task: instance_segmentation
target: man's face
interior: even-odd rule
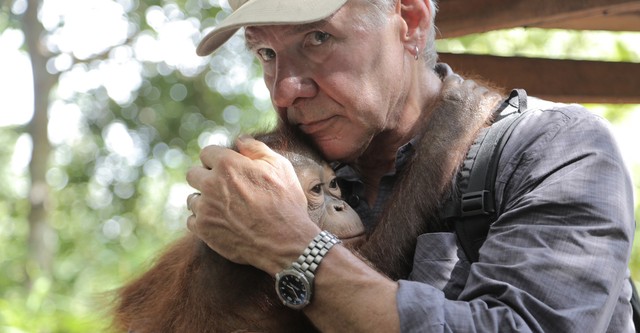
[[[289,124],[298,127],[313,139],[326,157],[331,160],[352,161],[362,153],[377,134],[395,128],[397,116],[404,104],[408,88],[407,70],[399,25],[399,15],[384,13],[388,20],[367,22],[363,16],[376,10],[360,1],[350,1],[328,20],[302,25],[246,27],[245,34],[248,47],[260,60],[263,66],[265,82],[271,94],[272,101],[280,117]]]

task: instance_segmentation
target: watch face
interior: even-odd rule
[[[302,273],[295,271],[287,271],[278,276],[277,281],[276,290],[280,298],[284,303],[286,305],[293,308],[300,309],[307,305],[309,303],[311,294],[310,289],[310,285],[307,279]]]

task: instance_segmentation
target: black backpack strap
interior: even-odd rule
[[[502,150],[520,119],[520,115],[527,109],[527,96],[525,90],[517,89],[512,91],[509,97],[498,110],[499,114],[497,119],[491,126],[481,130],[466,157],[461,170],[458,184],[460,190],[459,203],[454,205],[455,209],[454,226],[462,248],[470,261],[475,263],[479,258],[479,250],[486,238],[491,224],[496,218],[496,211],[494,193],[494,189],[498,165]]]
[[[525,90],[517,89],[512,91],[509,97],[498,109],[499,115],[491,126],[481,130],[469,150],[462,167],[457,182],[461,194],[444,204],[441,217],[453,222],[460,244],[469,261],[473,263],[479,261],[479,250],[486,239],[491,225],[497,217],[495,203],[494,190],[497,173],[498,163],[503,149],[517,124],[524,117],[520,117],[527,109],[527,96]],[[640,298],[633,280],[629,278],[632,290],[631,304],[633,321],[637,332],[640,332]]]
[[[630,282],[632,289],[632,296],[630,300],[630,301],[632,308],[632,316],[636,331],[636,332],[640,332],[640,299],[638,295],[637,289],[634,282],[632,278],[630,276],[629,281]]]

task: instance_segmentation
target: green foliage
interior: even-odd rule
[[[639,39],[639,34],[632,32],[620,32],[614,33],[602,31],[586,31],[528,28],[515,28],[506,30],[498,30],[480,34],[473,34],[459,38],[443,39],[436,42],[437,48],[439,52],[486,54],[505,56],[516,56],[565,59],[615,61],[621,61],[636,62],[640,61],[640,50],[634,40]]]
[[[199,164],[198,153],[204,145],[214,142],[224,142],[240,133],[273,126],[276,120],[269,101],[253,97],[254,88],[260,85],[260,69],[250,56],[233,48],[222,49],[195,73],[185,73],[167,62],[141,61],[141,83],[128,101],[113,101],[104,86],[58,98],[58,102],[77,106],[82,116],[76,128],[82,137],[56,142],[46,177],[52,192],[48,206],[51,213],[49,223],[53,231],[46,240],[54,245],[55,254],[51,272],[40,270],[29,256],[27,244],[29,235],[27,190],[29,181],[26,168],[15,158],[21,154],[16,145],[25,132],[25,127],[0,127],[0,272],[0,332],[96,332],[109,329],[108,311],[111,292],[149,266],[157,252],[185,232],[184,222],[187,216],[184,200],[191,191],[184,178],[189,167]],[[471,36],[437,43],[441,50],[471,50],[496,54],[548,53],[549,33],[544,31],[516,29],[512,31]],[[183,0],[117,1],[129,5],[126,15],[133,31],[124,46],[131,45],[137,36],[158,34],[147,20],[149,10],[158,8],[173,15],[196,18],[202,22],[202,28],[213,25],[220,8],[211,4],[216,1]],[[582,45],[589,40],[585,37],[559,35],[566,44],[557,53],[578,57],[586,51]],[[78,61],[65,72],[79,70],[91,72],[112,58],[107,54],[90,60]],[[638,54],[620,39],[616,45],[616,60],[638,59]],[[0,7],[0,28],[20,26],[15,16],[8,14],[6,1]],[[614,122],[624,121],[627,108],[611,107],[603,113]],[[640,273],[640,261],[634,251],[632,266],[633,274]],[[234,72],[234,68],[249,68],[244,72]],[[640,172],[637,166],[634,172],[639,180]]]
[[[128,101],[114,101],[104,86],[78,92],[57,101],[78,108],[81,114],[78,126],[68,127],[81,133],[81,137],[55,143],[47,177],[51,192],[49,225],[53,229],[46,241],[51,243],[55,253],[51,271],[41,270],[29,256],[27,244],[29,236],[27,191],[29,180],[26,168],[15,160],[20,154],[14,148],[25,127],[0,128],[0,213],[3,217],[0,226],[0,322],[0,332],[96,332],[108,329],[110,301],[113,291],[149,266],[156,254],[170,242],[184,233],[187,214],[184,199],[191,191],[184,179],[189,167],[199,164],[198,155],[202,146],[216,142],[225,143],[240,133],[274,125],[270,103],[252,98],[249,94],[260,81],[250,55],[237,55],[238,50],[222,50],[219,56],[211,58],[211,63],[229,62],[224,67],[205,66],[187,75],[179,67],[160,61],[141,61],[141,84]],[[125,46],[135,42],[136,36],[158,34],[147,21],[148,10],[159,10],[171,17],[213,18],[221,9],[204,1],[133,1],[126,15],[135,30]],[[90,73],[111,60],[112,53],[105,58],[78,61],[67,70]],[[250,65],[245,77],[232,83],[225,77],[238,60]],[[16,20],[10,22],[4,11],[0,15],[1,26],[20,26]],[[226,87],[224,93],[214,92],[213,85]]]

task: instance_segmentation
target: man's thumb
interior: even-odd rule
[[[249,135],[243,134],[238,137],[236,141],[236,145],[238,152],[248,158],[253,160],[260,159],[272,159],[275,153],[266,145],[262,142],[255,139]]]

